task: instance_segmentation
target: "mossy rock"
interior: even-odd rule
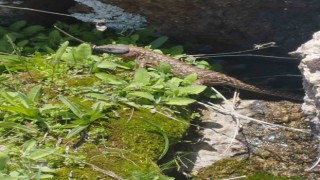
[[[297,177],[293,177],[277,176],[267,172],[261,170],[262,168],[258,165],[249,160],[242,160],[231,158],[227,159],[225,159],[218,161],[212,165],[208,167],[201,169],[197,175],[194,179],[198,180],[207,179],[221,179],[226,178],[228,179],[234,177],[245,176],[244,178],[240,178],[240,179],[247,180],[262,180],[260,179],[267,180],[301,180],[304,178]]]
[[[95,165],[102,169],[111,171],[124,178],[130,178],[134,173],[141,172],[150,173],[161,177],[161,170],[156,163],[165,148],[165,143],[164,138],[159,132],[157,128],[143,121],[147,120],[156,124],[166,133],[169,139],[170,145],[174,144],[180,140],[184,135],[189,126],[188,121],[180,117],[179,122],[172,119],[156,113],[152,113],[147,109],[136,109],[132,115],[132,109],[120,107],[114,112],[110,112],[109,116],[112,117],[105,121],[101,121],[91,127],[89,132],[98,132],[95,134],[91,134],[92,137],[91,142],[86,142],[81,145],[78,150],[77,156],[85,156],[85,161]],[[90,179],[111,178],[101,173],[96,171],[87,166],[83,168],[75,167],[69,167],[58,169],[57,174],[57,179],[65,179],[72,170],[74,179]],[[101,127],[105,128],[103,132],[99,131]]]

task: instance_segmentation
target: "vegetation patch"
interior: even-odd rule
[[[187,106],[195,101],[199,94],[205,90],[206,86],[191,84],[198,78],[194,73],[182,79],[173,76],[170,67],[166,64],[162,64],[155,68],[137,68],[135,61],[125,61],[121,58],[110,54],[97,54],[92,51],[91,44],[87,43],[79,44],[69,37],[64,37],[59,31],[36,25],[29,27],[25,21],[19,21],[9,26],[0,27],[1,44],[0,67],[1,72],[0,111],[0,178],[17,179],[46,179],[50,178],[61,179],[71,178],[76,179],[122,178],[141,179],[172,179],[162,175],[161,169],[156,163],[166,155],[170,146],[176,143],[182,138],[189,127],[189,122],[193,113]],[[179,46],[173,46],[167,43],[167,37],[157,37],[155,31],[151,29],[146,29],[132,34],[120,35],[115,32],[99,32],[86,24],[80,25],[68,25],[61,23],[55,24],[70,33],[86,41],[98,44],[107,44],[114,43],[148,45],[157,48],[163,47],[163,52],[178,56],[183,55],[183,48]]]

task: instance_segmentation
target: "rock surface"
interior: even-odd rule
[[[313,38],[309,41],[300,46],[296,51],[289,53],[293,56],[298,57],[302,59],[299,68],[303,76],[303,83],[304,89],[306,93],[305,99],[305,103],[303,104],[303,108],[304,112],[310,116],[311,121],[314,125],[314,131],[320,138],[320,31],[314,33]]]
[[[225,151],[232,140],[235,132],[237,132],[236,124],[234,120],[231,116],[217,111],[205,110],[204,117],[199,125],[204,129],[200,131],[203,137],[201,141],[191,145],[191,151],[197,157],[188,159],[195,159],[192,174],[202,174],[203,168],[205,169],[212,164],[220,160],[224,160],[228,157],[235,157],[239,159],[248,159],[256,165],[258,169],[274,173],[274,174],[290,176],[301,176],[310,179],[317,179],[320,168],[315,168],[312,172],[304,171],[310,167],[317,157],[317,150],[319,141],[315,141],[311,133],[302,132],[274,127],[276,126],[265,125],[252,121],[240,118],[240,128],[237,136],[230,149]],[[241,100],[241,104],[237,107],[236,112],[240,114],[266,122],[293,128],[304,129],[309,132],[309,125],[308,120],[305,115],[301,112],[300,104],[293,103],[285,101],[273,102],[250,100]],[[219,108],[230,109],[227,104],[221,104]],[[211,172],[212,177],[217,178],[218,172]],[[228,177],[232,177],[232,172],[227,172],[230,173]],[[209,179],[209,176],[202,179]],[[227,177],[218,177],[222,179]]]
[[[164,0],[154,0],[152,1],[140,0],[131,1],[127,0],[99,0],[102,2],[120,7],[129,13],[142,15],[147,18],[149,24],[157,28],[161,33],[166,34],[179,41],[184,43],[189,41],[211,45],[215,51],[219,51],[231,49],[238,49],[242,47],[248,48],[254,44],[274,41],[286,51],[295,49],[299,45],[310,37],[312,33],[320,28],[320,23],[319,19],[320,11],[320,4],[318,0],[241,0]],[[47,0],[28,0],[19,5],[19,6],[67,13],[67,9],[71,8],[75,2],[71,0],[59,0],[55,1]],[[17,18],[25,18],[37,23],[41,22],[49,24],[56,20],[62,20],[66,17],[59,16],[55,16],[26,11],[13,10],[13,15],[18,15]],[[83,8],[78,6],[78,11],[82,12]],[[2,9],[2,12],[8,10]]]

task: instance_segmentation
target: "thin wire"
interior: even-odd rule
[[[269,47],[265,47],[257,49],[253,49],[240,51],[223,53],[206,54],[198,54],[192,55],[190,56],[197,57],[210,56],[221,55],[225,55],[238,54],[248,52],[261,51],[259,50],[266,49],[272,47],[278,47],[276,46],[267,46]]]
[[[195,58],[201,58],[199,57],[206,58],[212,58],[227,57],[242,57],[240,56],[249,57],[260,57],[267,58],[282,59],[287,59],[300,60],[297,58],[286,57],[272,56],[261,55],[247,54],[237,54],[233,55],[209,55],[195,56]]]
[[[32,11],[44,13],[58,15],[62,16],[73,17],[72,15],[68,14],[54,12],[41,10],[30,8],[26,8],[13,6],[1,5],[0,6],[1,7],[2,7],[14,9],[24,10],[28,11]]]
[[[55,25],[54,24],[54,28],[55,28],[64,34],[82,43],[88,43],[84,41],[78,38],[77,38],[74,36],[61,29]]]

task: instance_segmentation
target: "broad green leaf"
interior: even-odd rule
[[[123,66],[114,62],[110,61],[103,61],[101,62],[96,66],[99,68],[114,69],[118,67],[124,69],[131,69],[125,66]]]
[[[13,31],[19,31],[19,30],[27,25],[27,21],[23,20],[19,20],[21,21],[17,21],[9,26],[9,29]]]
[[[186,77],[183,79],[183,83],[186,84],[190,84],[196,81],[198,76],[197,75],[196,73],[191,73],[193,74],[190,74]]]
[[[73,47],[72,54],[73,52],[74,61],[78,62],[82,62],[84,60],[88,59],[92,54],[92,49],[90,45],[86,43],[83,43],[78,46],[74,48]]]
[[[28,99],[29,99],[36,104],[39,100],[41,93],[41,85],[37,85],[33,87],[29,90],[29,91],[27,95]]]
[[[95,73],[95,76],[107,83],[109,84],[118,85],[122,84],[126,84],[126,82],[119,77],[117,76],[105,73],[101,73],[103,72],[99,73]]]
[[[178,95],[181,96],[183,95],[198,94],[205,90],[206,88],[206,86],[202,85],[191,85],[193,86],[182,87],[178,87],[179,93]]]
[[[163,45],[168,39],[168,37],[166,36],[162,36],[156,39],[152,42],[150,44],[153,49],[156,49]]]
[[[65,52],[69,44],[69,42],[68,41],[64,41],[66,42],[62,43],[60,47],[57,51],[54,57],[55,60],[60,60],[62,56]]]
[[[147,85],[150,81],[150,76],[148,72],[145,68],[139,68],[135,73],[134,77],[133,82],[140,83],[144,85]]]
[[[78,126],[73,129],[67,134],[67,138],[73,137],[74,136],[78,134],[82,131],[88,127],[88,125],[81,125],[83,126]]]
[[[35,160],[35,161],[45,157],[53,153],[54,153],[54,149],[49,149],[49,148],[47,149],[38,149],[31,151],[29,155],[26,158],[33,160]]]
[[[107,94],[95,93],[86,93],[88,94],[84,94],[88,97],[93,98],[101,100],[109,101],[110,100],[110,96],[106,95]]]
[[[37,130],[33,128],[23,125],[11,122],[0,122],[0,128],[13,128],[22,130],[28,132],[32,133],[37,132]]]
[[[23,29],[22,29],[21,33],[26,36],[30,36],[35,34],[41,31],[45,30],[46,29],[42,26],[38,25],[32,25],[34,26],[29,26]]]
[[[153,101],[155,101],[154,96],[151,94],[147,92],[143,92],[137,91],[138,92],[133,92],[128,94],[129,96],[133,96],[147,99]]]
[[[81,118],[86,114],[84,113],[77,107],[78,106],[63,96],[60,96],[59,98],[73,113],[79,118]]]
[[[165,104],[174,105],[188,105],[195,102],[196,100],[189,98],[169,98],[169,101]]]

